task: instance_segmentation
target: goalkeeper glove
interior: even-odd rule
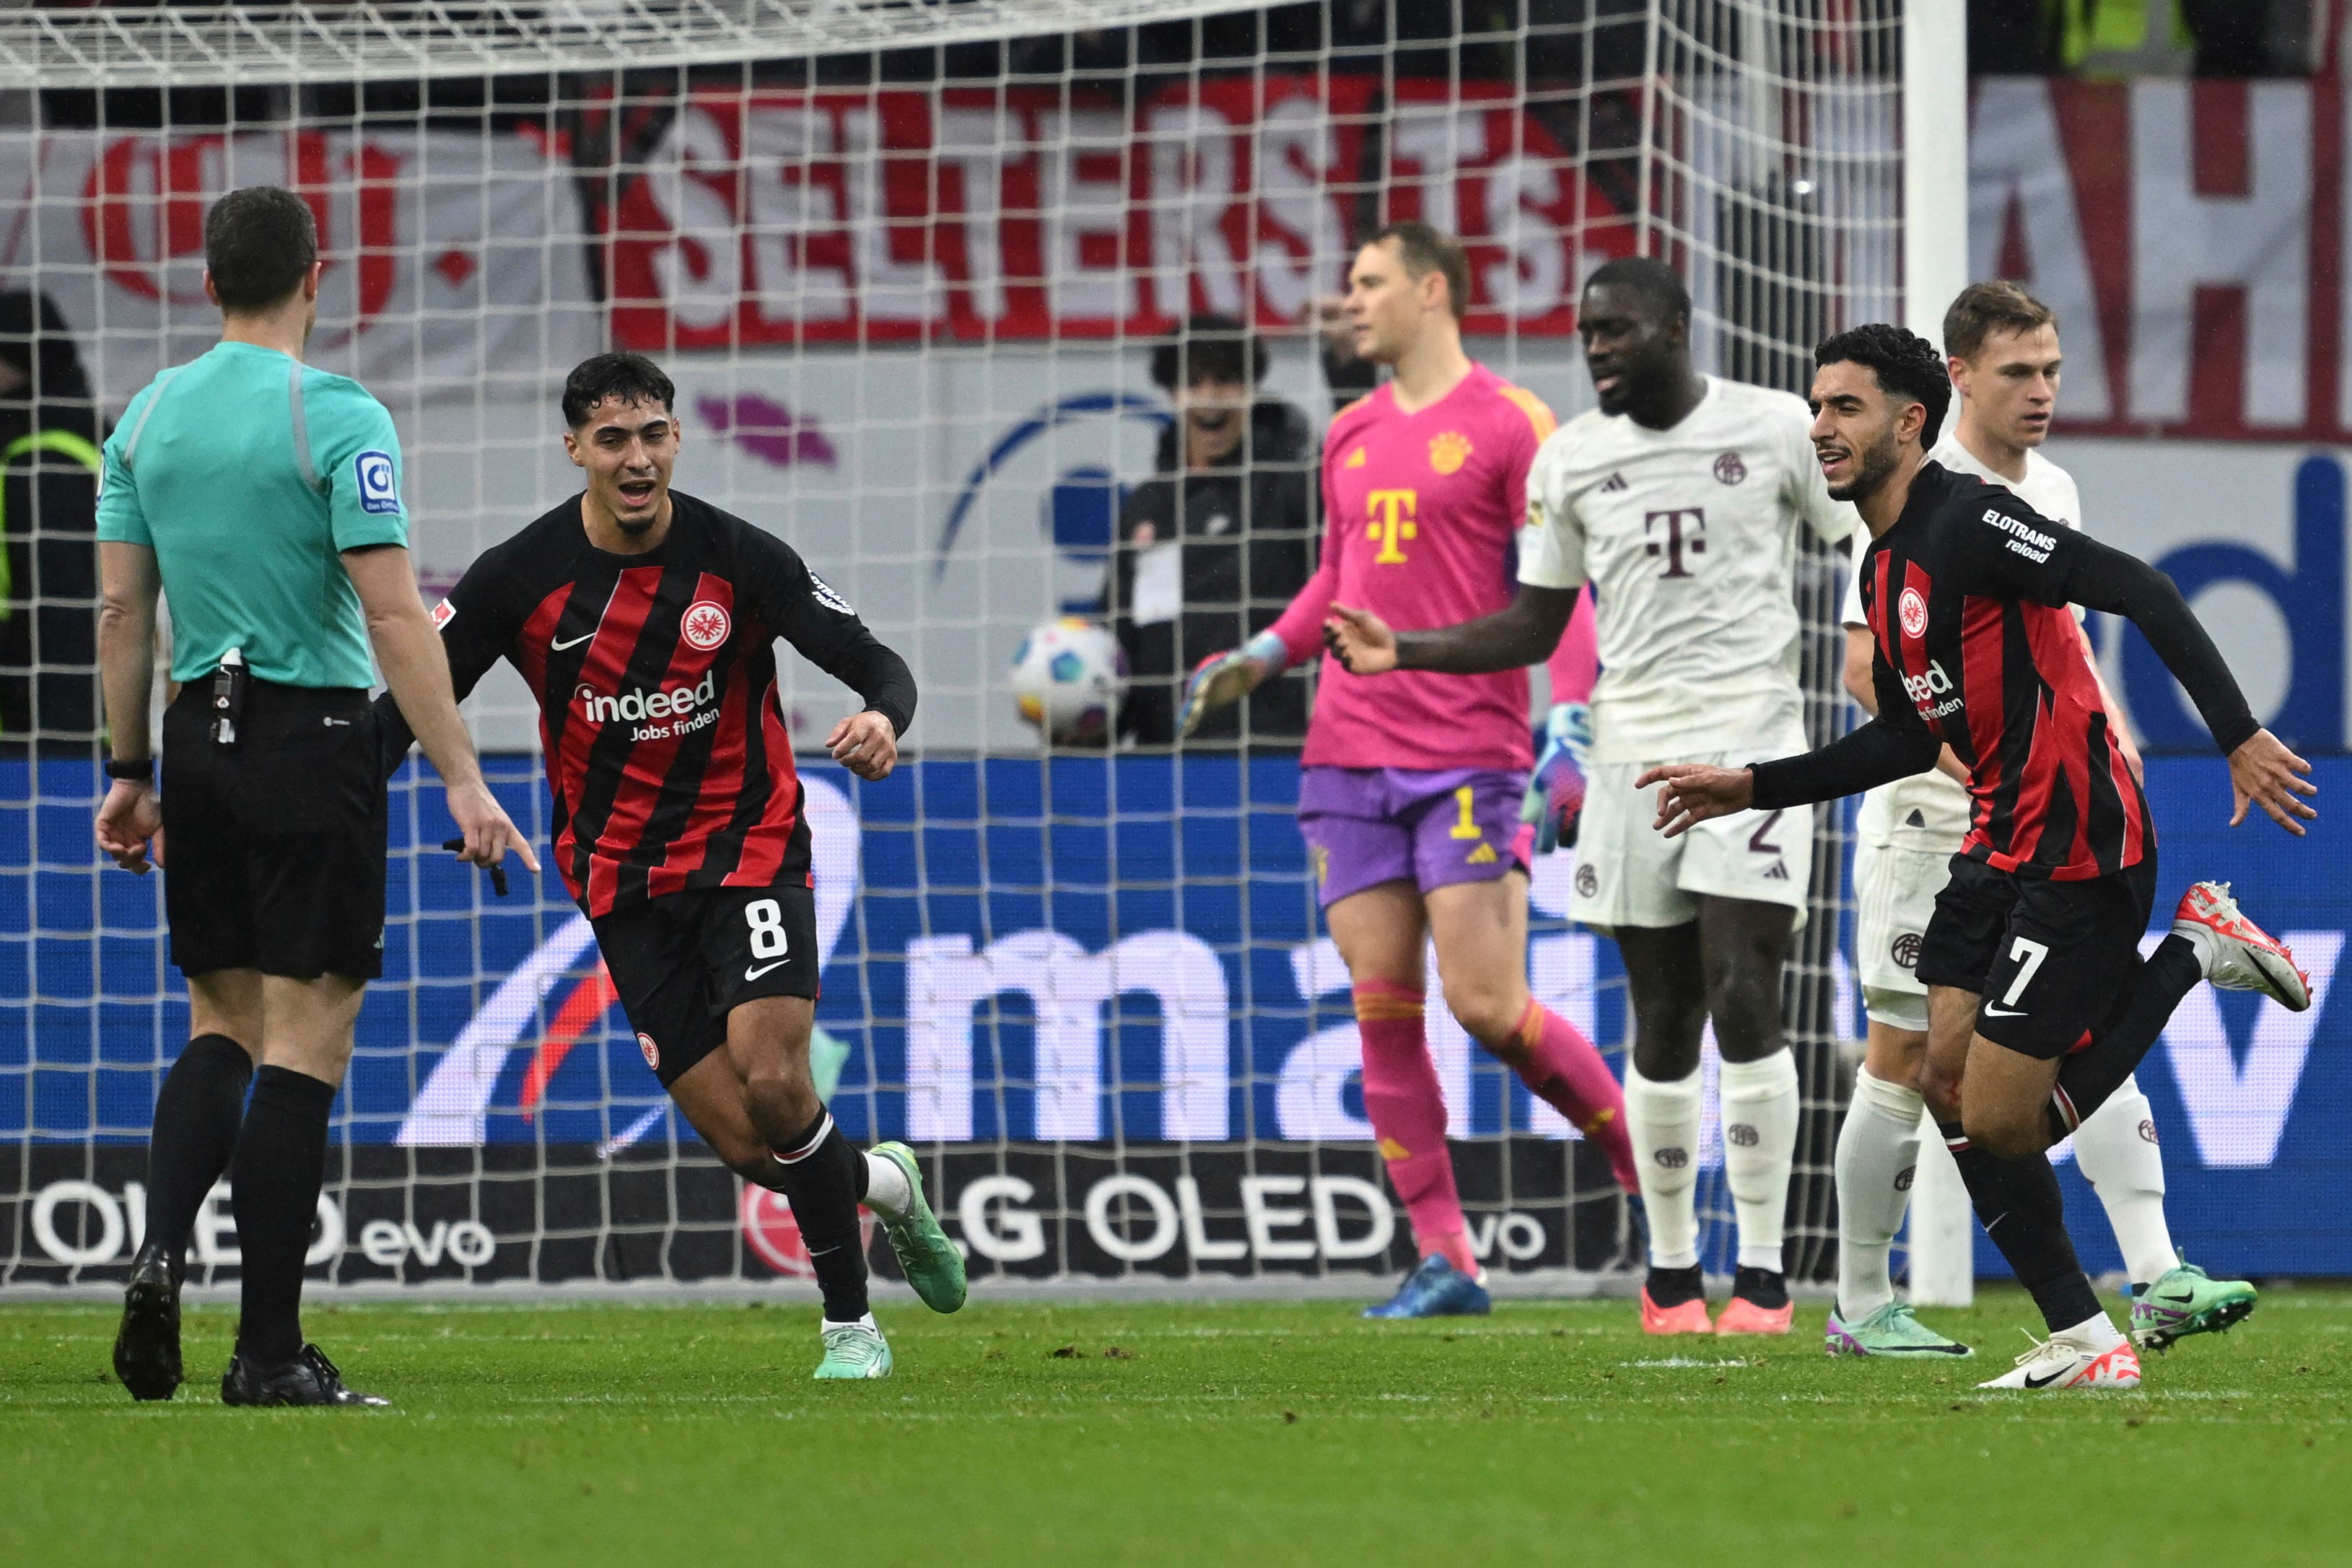
[[[1546,727],[1547,742],[1536,766],[1523,805],[1521,821],[1538,825],[1537,853],[1549,853],[1557,847],[1576,845],[1579,820],[1587,791],[1591,740],[1589,706],[1580,703],[1562,703],[1550,707]]]
[[[1261,683],[1280,674],[1289,664],[1286,646],[1271,630],[1256,634],[1240,648],[1211,655],[1200,663],[1188,684],[1177,730],[1181,737],[1191,737],[1210,710],[1235,701],[1253,691]]]

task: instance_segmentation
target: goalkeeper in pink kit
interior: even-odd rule
[[[1531,997],[1527,979],[1527,859],[1535,830],[1521,821],[1534,756],[1524,670],[1470,676],[1417,674],[1378,684],[1333,678],[1321,682],[1303,752],[1299,813],[1331,934],[1349,970],[1363,1051],[1363,1103],[1424,1259],[1391,1300],[1366,1315],[1401,1317],[1484,1312],[1490,1304],[1465,1228],[1445,1138],[1447,1111],[1424,1033],[1424,950],[1433,941],[1445,1002],[1463,1029],[1605,1152],[1622,1186],[1637,1185],[1619,1082],[1582,1032]],[[1347,308],[1359,353],[1394,368],[1391,381],[1337,415],[1321,458],[1326,533],[1319,570],[1273,626],[1242,648],[1204,663],[1188,690],[1185,723],[1320,650],[1330,604],[1371,605],[1395,624],[1433,628],[1498,611],[1512,599],[1511,548],[1526,512],[1526,475],[1554,419],[1539,400],[1471,361],[1462,350],[1458,315],[1468,290],[1468,265],[1458,242],[1421,223],[1394,223],[1378,233],[1353,262]],[[1594,679],[1591,608],[1585,601],[1554,656],[1554,741],[1545,756],[1547,830],[1580,803],[1575,712]]]

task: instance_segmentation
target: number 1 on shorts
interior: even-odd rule
[[[1464,785],[1455,789],[1454,794],[1459,809],[1459,821],[1450,831],[1449,836],[1455,840],[1470,840],[1480,839],[1484,836],[1474,817],[1475,790],[1473,786]]]

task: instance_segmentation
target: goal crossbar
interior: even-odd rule
[[[545,5],[430,3],[180,7],[0,12],[0,89],[88,89],[433,78],[673,68],[974,42],[1192,18],[1235,9],[1234,0],[560,0]]]

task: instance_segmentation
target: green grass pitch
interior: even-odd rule
[[[813,1306],[312,1307],[307,1325],[354,1384],[394,1399],[389,1412],[236,1411],[216,1403],[232,1315],[217,1306],[189,1312],[190,1383],[172,1405],[134,1406],[106,1371],[114,1313],[100,1307],[0,1307],[0,1564],[833,1564],[1665,1563],[1789,1565],[2200,1563],[2223,1568],[2352,1562],[2352,1291],[2273,1291],[2248,1324],[2150,1358],[2147,1388],[2105,1396],[1982,1395],[1971,1385],[2007,1367],[2031,1308],[2009,1290],[1930,1319],[1979,1346],[1958,1366],[1828,1360],[1814,1304],[1787,1341],[1645,1340],[1627,1302],[1502,1302],[1491,1319],[1370,1325],[1343,1304],[975,1304],[934,1319],[894,1289],[878,1300],[898,1372],[886,1383],[815,1386]]]

